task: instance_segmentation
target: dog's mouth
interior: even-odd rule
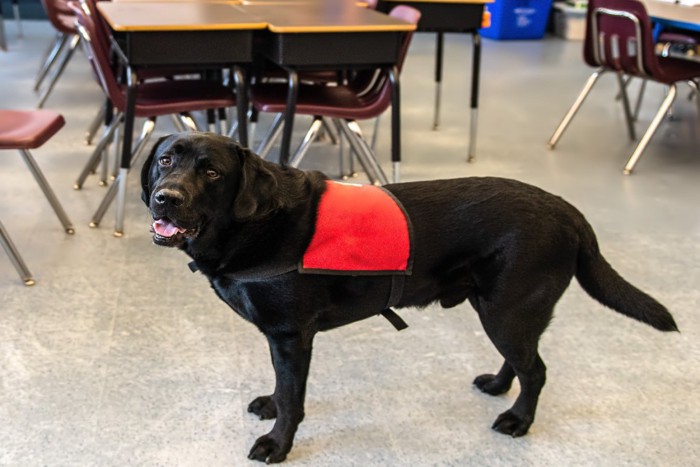
[[[163,246],[177,246],[182,244],[187,239],[195,238],[198,232],[198,228],[183,228],[167,217],[162,217],[154,220],[151,227],[151,232],[153,232],[153,240],[155,244]]]

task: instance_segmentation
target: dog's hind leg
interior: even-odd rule
[[[512,382],[515,376],[515,372],[509,363],[506,360],[497,374],[484,374],[479,376],[474,380],[473,384],[483,392],[492,395],[499,395],[507,392],[511,388]]]
[[[521,391],[512,407],[497,418],[492,427],[496,431],[516,437],[526,434],[534,419],[539,396],[546,379],[546,368],[538,353],[538,340],[548,321],[539,322],[530,315],[530,321],[523,320],[530,314],[519,311],[512,313],[480,314],[484,329],[505,361],[497,375],[483,375],[477,378],[474,383],[479,389],[490,394],[502,393],[509,389],[514,376],[517,376],[521,387]]]

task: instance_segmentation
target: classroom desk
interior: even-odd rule
[[[253,31],[265,29],[266,23],[241,11],[231,4],[212,2],[182,2],[172,3],[165,9],[162,2],[124,2],[98,2],[97,7],[111,29],[113,39],[127,68],[127,90],[120,172],[117,181],[119,185],[115,236],[122,236],[124,220],[124,192],[127,173],[130,166],[136,90],[139,70],[148,67],[202,68],[231,67],[237,94],[238,106],[239,136],[242,145],[248,146],[246,120],[247,106],[245,78],[238,65],[247,65],[253,62]]]
[[[294,120],[294,110],[298,93],[298,72],[303,70],[369,68],[385,67],[389,70],[392,86],[392,161],[397,168],[400,160],[400,129],[399,86],[398,73],[395,67],[404,33],[415,30],[415,26],[370,9],[358,7],[352,2],[316,3],[293,7],[267,4],[263,2],[239,6],[243,10],[268,22],[268,30],[260,39],[258,51],[268,59],[286,70],[289,78],[289,87],[280,154],[281,165],[287,165],[290,155],[290,146]],[[395,168],[394,179],[399,179]]]
[[[700,6],[687,6],[679,4],[655,0],[642,0],[648,13],[656,23],[665,26],[688,30],[691,31],[700,32]]]
[[[133,127],[136,82],[139,69],[156,66],[171,67],[232,67],[238,95],[239,138],[242,145],[248,146],[246,125],[247,89],[243,74],[237,65],[250,65],[257,51],[285,69],[289,76],[289,89],[280,160],[284,165],[288,160],[298,86],[298,70],[329,68],[390,67],[393,79],[392,100],[392,130],[392,162],[400,161],[399,102],[398,74],[395,69],[403,33],[414,30],[415,26],[366,8],[360,8],[349,2],[282,5],[264,2],[244,5],[212,1],[202,2],[175,1],[164,8],[162,2],[142,2],[123,0],[114,2],[99,2],[97,7],[112,30],[113,39],[127,67],[127,98],[120,172],[118,177],[119,189],[115,236],[121,236],[123,229],[123,205],[126,175],[130,166],[131,138]]]
[[[478,32],[482,25],[485,4],[494,2],[493,0],[380,0],[376,8],[381,11],[387,11],[399,4],[409,5],[421,11],[422,16],[418,24],[418,31],[437,32],[435,76],[436,88],[433,130],[437,130],[439,123],[443,58],[443,45],[444,33],[468,33],[472,35],[472,75],[470,105],[471,111],[469,139],[467,160],[472,161],[476,155],[476,143],[478,116],[478,104],[481,50],[481,38]]]

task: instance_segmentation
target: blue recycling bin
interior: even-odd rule
[[[490,27],[480,29],[480,34],[484,37],[495,39],[541,39],[544,35],[549,15],[551,10],[552,0],[495,0],[495,3],[486,4],[492,18]]]

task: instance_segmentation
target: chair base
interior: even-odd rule
[[[648,127],[639,141],[623,170],[623,175],[630,175],[664,117],[668,114],[677,94],[677,88],[675,84],[670,84],[667,94]],[[553,149],[578,111],[600,76],[607,70],[600,68],[591,75],[574,103],[564,117],[547,144],[549,149]],[[634,124],[637,110],[633,113],[630,108],[630,104],[626,92],[626,84],[621,75],[617,74],[620,90],[620,94],[624,109],[629,136],[632,140],[636,139]],[[700,113],[700,89],[695,81],[689,79],[688,84],[699,98],[698,109]]]

